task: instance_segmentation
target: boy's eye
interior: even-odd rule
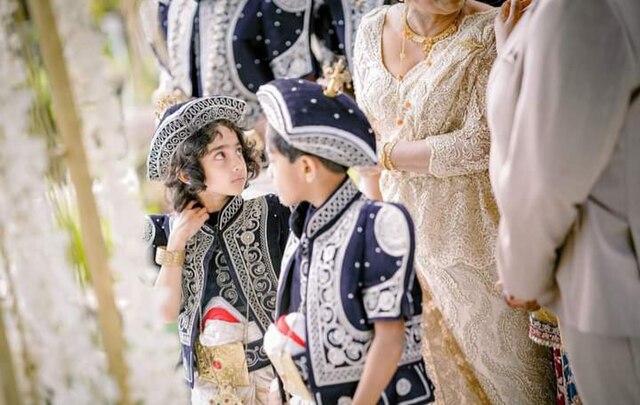
[[[219,160],[224,159],[225,157],[224,152],[218,152],[214,155],[214,159]]]
[[[236,149],[236,153],[240,155],[242,155],[242,149],[243,148],[239,147]]]

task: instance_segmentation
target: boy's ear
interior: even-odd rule
[[[185,184],[190,185],[191,182],[190,181],[188,177],[184,172],[183,170],[180,170],[178,174],[178,179]]]
[[[307,155],[302,155],[299,159],[302,166],[304,179],[307,183],[311,183],[315,181],[318,175],[319,166],[319,162],[311,156]]]

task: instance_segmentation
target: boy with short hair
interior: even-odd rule
[[[261,87],[257,94],[268,121],[267,144],[275,185],[282,203],[295,207],[290,218],[291,232],[283,259],[277,296],[276,316],[278,320],[265,337],[265,348],[278,372],[292,403],[310,401],[321,404],[427,403],[433,401],[433,387],[426,373],[421,353],[421,292],[413,267],[415,244],[413,224],[405,208],[398,204],[371,201],[362,195],[347,174],[348,167],[376,165],[374,137],[366,118],[351,99],[344,95],[326,97],[320,85],[303,80],[281,79]],[[278,341],[284,336],[305,348],[294,353]],[[291,376],[291,360],[300,374]]]

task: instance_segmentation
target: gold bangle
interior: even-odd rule
[[[397,145],[398,140],[394,140],[392,141],[388,141],[383,144],[381,151],[380,162],[382,166],[385,170],[390,170],[388,171],[396,170],[395,166],[392,162],[390,156],[393,149]]]
[[[185,250],[169,251],[162,247],[158,247],[156,251],[155,260],[157,264],[162,266],[166,265],[171,266],[181,266],[184,264],[185,256]]]
[[[380,165],[381,163],[383,169],[386,170],[393,170],[389,166],[389,154],[388,150],[391,143],[391,141],[388,141],[382,144],[382,148],[380,151]]]
[[[392,166],[390,164],[389,153],[388,151],[389,147],[392,143],[392,141],[388,141],[384,143],[382,153],[382,164],[385,170],[393,170]]]
[[[387,166],[386,157],[386,153],[385,153],[387,146],[390,142],[385,142],[380,149],[378,158],[380,165],[386,170],[390,170]]]
[[[398,142],[397,138],[396,140],[391,141],[389,145],[385,154],[387,160],[386,165],[389,169],[394,171],[397,170],[391,159],[391,155],[393,150]]]

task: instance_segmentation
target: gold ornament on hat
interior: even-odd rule
[[[180,90],[173,90],[175,91],[165,93],[158,96],[155,105],[156,105],[155,114],[158,119],[162,118],[163,115],[168,108],[174,105],[187,101],[188,97]]]
[[[332,65],[323,67],[323,77],[317,81],[323,86],[323,94],[328,97],[332,98],[343,93],[345,89],[345,87],[350,88],[351,84],[351,76],[349,72],[346,68],[344,58],[341,58]]]

